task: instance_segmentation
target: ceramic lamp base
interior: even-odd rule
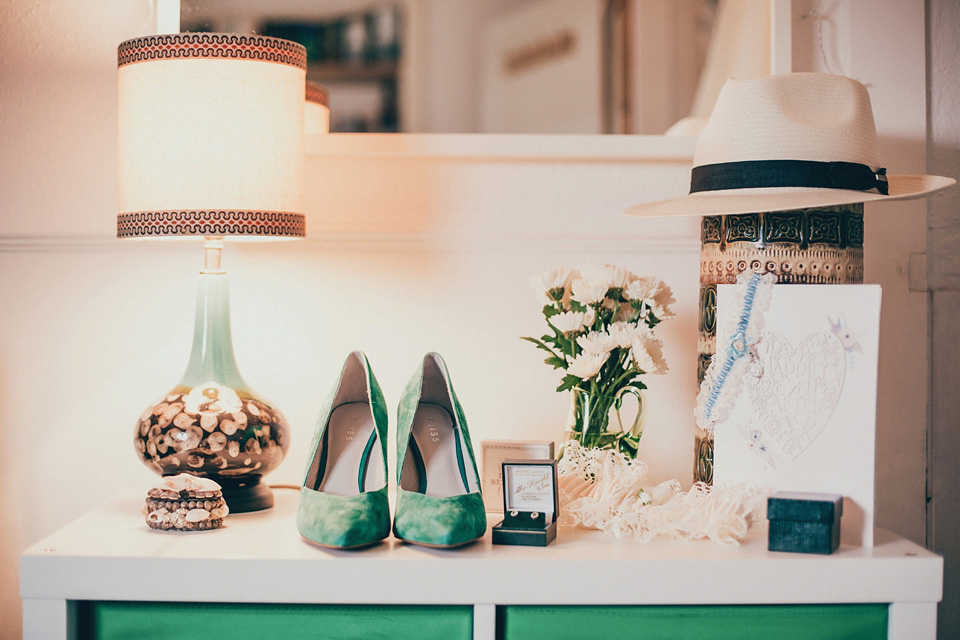
[[[258,478],[253,483],[247,480],[239,484],[222,483],[222,493],[231,514],[257,511],[271,508],[274,504],[274,497],[271,489]]]
[[[230,332],[228,297],[226,275],[215,271],[203,271],[198,292],[194,339],[187,370],[179,384],[143,412],[137,423],[134,444],[141,459],[148,467],[163,476],[185,473],[214,480],[221,485],[224,497],[232,513],[265,509],[274,505],[271,490],[261,483],[261,478],[280,464],[288,449],[289,429],[281,412],[268,401],[251,392],[239,374],[234,357]]]
[[[211,381],[189,389],[177,387],[143,413],[137,427],[134,443],[142,461],[150,468],[164,476],[186,473],[211,479],[220,484],[230,512],[235,513],[269,508],[273,503],[272,493],[261,481],[262,477],[280,464],[287,450],[289,429],[285,419],[276,407],[244,390],[239,392],[226,386]]]

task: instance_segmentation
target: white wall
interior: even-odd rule
[[[0,637],[20,637],[17,554],[31,541],[65,523],[103,493],[98,474],[111,474],[121,486],[130,479],[102,460],[101,449],[114,443],[89,431],[102,415],[95,405],[110,405],[112,366],[94,352],[123,344],[122,332],[100,334],[97,343],[87,339],[94,327],[112,325],[123,317],[124,299],[115,285],[118,272],[109,266],[109,254],[97,251],[50,257],[43,253],[17,253],[9,238],[90,236],[109,237],[112,224],[108,213],[116,209],[116,46],[121,40],[155,31],[150,3],[72,2],[61,0],[42,3],[22,1],[0,3],[0,235],[4,240],[0,260],[0,294],[4,301],[0,317],[0,430],[8,456],[0,466],[0,494],[5,496],[0,523]]]
[[[643,138],[612,141],[612,161],[592,152],[596,139],[529,139],[527,153],[506,139],[335,138],[309,141],[308,242],[228,247],[225,263],[232,276],[235,344],[241,369],[252,387],[284,408],[294,440],[286,462],[268,480],[297,484],[319,404],[350,348],[366,349],[391,403],[424,352],[434,348],[446,356],[476,439],[557,437],[568,407],[552,389],[556,380],[533,349],[517,338],[540,330],[538,307],[526,283],[530,275],[548,266],[601,259],[665,278],[677,292],[679,318],[662,326],[672,373],[651,381],[651,414],[641,447],[659,474],[691,480],[698,239],[695,220],[643,223],[619,215],[629,203],[682,193],[687,179],[684,156]],[[119,491],[143,492],[155,477],[137,461],[132,444],[133,423],[143,408],[177,381],[186,363],[200,248],[195,244],[121,242],[113,239],[117,166],[115,150],[115,46],[122,40],[152,31],[148,3],[9,0],[0,4],[0,403],[0,433],[8,453],[0,469],[0,637],[19,635],[16,558],[18,551]],[[908,204],[868,210],[867,278],[886,287],[881,364],[879,523],[922,541],[924,458],[926,378],[924,307],[914,313],[906,279],[910,252],[924,251],[923,230],[917,235]],[[916,32],[913,16],[865,10],[875,41],[853,28],[839,42],[857,41],[851,74],[871,83],[888,164],[894,173],[917,168],[917,110],[923,111],[923,84],[915,88],[915,51],[888,45]]]

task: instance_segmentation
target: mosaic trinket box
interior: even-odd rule
[[[158,485],[149,489],[142,513],[145,517],[146,523],[151,529],[167,531],[201,531],[219,528],[228,514],[229,509],[223,497],[220,485],[206,478],[192,476],[188,474],[163,477]]]

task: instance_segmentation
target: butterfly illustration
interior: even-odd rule
[[[848,353],[858,352],[862,354],[862,349],[859,343],[848,328],[844,326],[842,318],[838,316],[836,321],[832,320],[828,315],[827,319],[830,324],[832,333],[837,336],[843,346],[844,350]]]
[[[748,442],[748,449],[756,455],[766,463],[769,468],[776,468],[776,457],[770,448],[764,441],[762,432],[758,429],[753,429],[749,431]]]

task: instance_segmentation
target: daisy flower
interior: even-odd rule
[[[575,376],[584,380],[593,378],[597,375],[609,356],[609,352],[601,354],[585,352],[577,356],[571,363],[567,369],[567,373]]]
[[[581,348],[584,353],[601,355],[605,355],[618,346],[616,340],[609,334],[605,332],[594,331],[577,338],[577,343]]]
[[[543,295],[548,303],[558,302],[562,301],[571,280],[576,274],[576,272],[560,268],[551,268],[545,272],[533,277],[530,282],[533,289],[538,293]]]
[[[662,353],[662,344],[660,340],[654,336],[652,332],[646,335],[639,335],[634,341],[631,350],[631,354],[636,367],[642,372],[650,374],[661,374],[667,372],[667,365]]]
[[[638,277],[630,281],[625,288],[625,293],[630,300],[638,300],[653,299],[658,291],[660,284],[659,278],[649,277]]]
[[[616,342],[616,346],[627,349],[632,347],[633,343],[639,338],[645,338],[653,333],[646,324],[635,324],[623,321],[619,321],[611,324],[607,330],[609,334]]]
[[[634,325],[624,321],[613,322],[608,328],[607,331],[618,347],[625,348],[631,348],[634,336],[633,330]]]
[[[565,335],[582,331],[584,327],[592,325],[594,320],[594,314],[592,310],[585,312],[575,312],[571,311],[559,313],[548,320],[552,326]]]
[[[624,292],[634,309],[638,309],[645,303],[654,313],[655,317],[661,319],[674,316],[667,306],[673,301],[671,289],[656,277],[639,277],[629,282]]]
[[[624,268],[606,264],[592,265],[581,268],[581,277],[596,283],[604,283],[607,290],[606,292],[609,296],[619,300],[622,293],[630,281],[638,277]]]
[[[581,303],[589,306],[602,304],[606,296],[609,287],[605,278],[597,277],[595,275],[586,277],[581,274],[581,277],[572,281],[571,288],[571,292],[572,298]]]

